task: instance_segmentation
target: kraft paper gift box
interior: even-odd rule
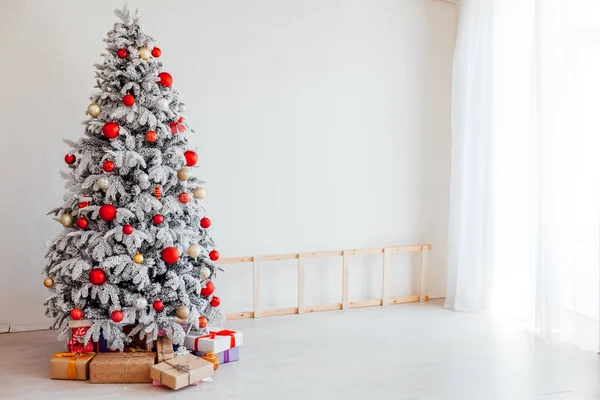
[[[158,337],[156,342],[157,348],[157,353],[158,363],[169,360],[175,358],[175,352],[174,354],[173,344],[171,339],[165,336]]]
[[[175,390],[191,385],[214,375],[214,367],[212,363],[197,357],[192,354],[188,354],[154,365],[151,369],[151,376],[152,380],[164,385]]]
[[[60,353],[56,353],[50,361],[50,378],[53,379],[76,380],[84,381],[89,379],[89,366],[91,361],[95,354],[94,352],[86,353],[71,353],[64,352]]]
[[[151,368],[155,363],[156,353],[152,352],[143,352],[114,352],[97,354],[92,361],[90,365],[90,383],[152,383],[151,372]]]
[[[194,351],[208,353],[208,352],[219,353],[234,348],[243,344],[243,337],[242,332],[227,330],[223,330],[219,331],[212,331],[205,335],[194,335],[193,333],[189,333],[186,337],[184,343],[185,347]]]

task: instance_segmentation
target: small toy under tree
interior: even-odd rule
[[[224,316],[218,309],[221,300],[214,296],[214,279],[218,270],[214,263],[219,257],[208,230],[211,224],[201,203],[206,193],[201,181],[192,175],[190,170],[198,161],[198,153],[188,148],[187,134],[193,132],[181,114],[185,109],[178,92],[172,88],[173,78],[158,60],[162,52],[142,30],[140,16],[125,9],[114,11],[122,21],[115,24],[105,40],[107,45],[103,63],[96,65],[97,93],[92,96],[87,112],[90,118],[85,121],[85,136],[74,142],[66,140],[70,149],[64,160],[70,169],[61,175],[67,180],[63,206],[50,212],[65,227],[49,245],[44,283],[54,294],[45,302],[47,315],[55,318],[55,327],[63,329],[58,340],[67,340],[71,334],[68,324],[70,320],[89,319],[93,322],[84,339],[98,341],[101,333],[111,349],[121,351],[131,338],[121,330],[124,323],[135,325],[129,336],[150,334],[155,340],[163,329],[176,345],[184,342],[183,322],[201,332],[208,324],[220,325]]]

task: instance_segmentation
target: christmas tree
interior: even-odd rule
[[[185,333],[182,323],[201,331],[209,324],[220,325],[224,315],[217,309],[221,300],[213,295],[215,278],[218,268],[213,262],[219,257],[208,230],[210,222],[200,201],[205,197],[203,182],[192,176],[190,170],[198,161],[197,153],[188,148],[187,135],[193,132],[181,114],[185,109],[178,92],[172,88],[173,79],[158,60],[161,54],[153,39],[142,31],[140,16],[125,9],[114,12],[122,21],[115,24],[105,40],[107,45],[103,63],[95,65],[98,93],[92,95],[83,137],[76,141],[64,140],[71,148],[65,159],[70,169],[61,175],[67,180],[63,206],[50,212],[65,227],[48,246],[45,284],[53,293],[46,303],[46,315],[55,318],[54,327],[63,329],[58,340],[69,339],[68,321],[86,318],[93,322],[84,340],[98,341],[101,333],[112,350],[122,350],[134,335],[157,337],[162,329],[177,344],[183,343]],[[135,325],[128,336],[121,330],[124,323]]]

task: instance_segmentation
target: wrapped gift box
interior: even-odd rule
[[[152,352],[113,352],[109,353],[101,353],[96,355],[93,359],[90,365],[90,383],[152,383],[151,373],[151,369],[155,362],[156,357],[156,353]]]
[[[154,346],[154,342],[151,334],[147,334],[144,338],[140,339],[139,333],[131,337],[132,341],[131,343],[125,345],[124,351],[128,352],[132,350],[139,350],[152,351]],[[93,349],[96,353],[113,352],[120,350],[111,350],[108,346],[107,342],[103,335],[101,330],[99,341],[93,344]],[[122,327],[122,332],[128,335],[134,327],[133,325],[126,325]]]
[[[71,339],[67,340],[67,348],[69,352],[74,353],[94,352],[94,346],[90,339],[87,343],[84,343],[84,338],[87,332],[92,325],[92,320],[88,319],[84,319],[80,320],[70,320],[68,324],[71,329],[72,334]]]
[[[232,362],[239,361],[240,357],[240,347],[234,347],[234,348],[226,350],[217,354],[220,364],[223,364]]]
[[[175,358],[173,346],[171,339],[165,336],[159,336],[156,342],[157,348],[157,353],[158,363],[169,360]]]
[[[191,385],[214,375],[214,368],[212,363],[197,357],[192,354],[188,354],[154,365],[151,369],[151,379],[172,389],[176,390]]]
[[[189,333],[186,337],[184,343],[185,347],[194,351],[208,353],[208,352],[219,353],[234,348],[243,344],[243,337],[242,332],[226,330],[219,331],[212,331],[205,335],[194,335],[194,333]]]
[[[68,353],[65,352],[61,353],[56,353],[50,361],[50,378],[53,379],[76,380],[84,381],[89,379],[89,365],[95,354],[96,353]]]

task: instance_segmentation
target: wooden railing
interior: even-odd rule
[[[237,257],[223,258],[217,261],[218,264],[229,264],[252,263],[253,271],[253,310],[226,314],[228,320],[234,319],[253,318],[278,315],[297,314],[308,312],[347,309],[352,308],[378,306],[424,301],[429,300],[426,294],[425,281],[427,251],[433,249],[430,244],[411,245],[376,248],[328,251]],[[260,261],[291,260],[298,259],[298,307],[275,309],[260,309],[260,287],[259,283]],[[305,301],[305,267],[304,260],[308,258],[324,258],[327,257],[342,257],[342,303],[306,306]],[[366,254],[383,254],[383,274],[381,294],[381,299],[354,301],[349,301],[349,271],[348,260],[350,256]],[[420,284],[419,295],[395,298],[389,298],[388,294],[389,266],[389,255],[396,252],[421,252],[420,273]]]

